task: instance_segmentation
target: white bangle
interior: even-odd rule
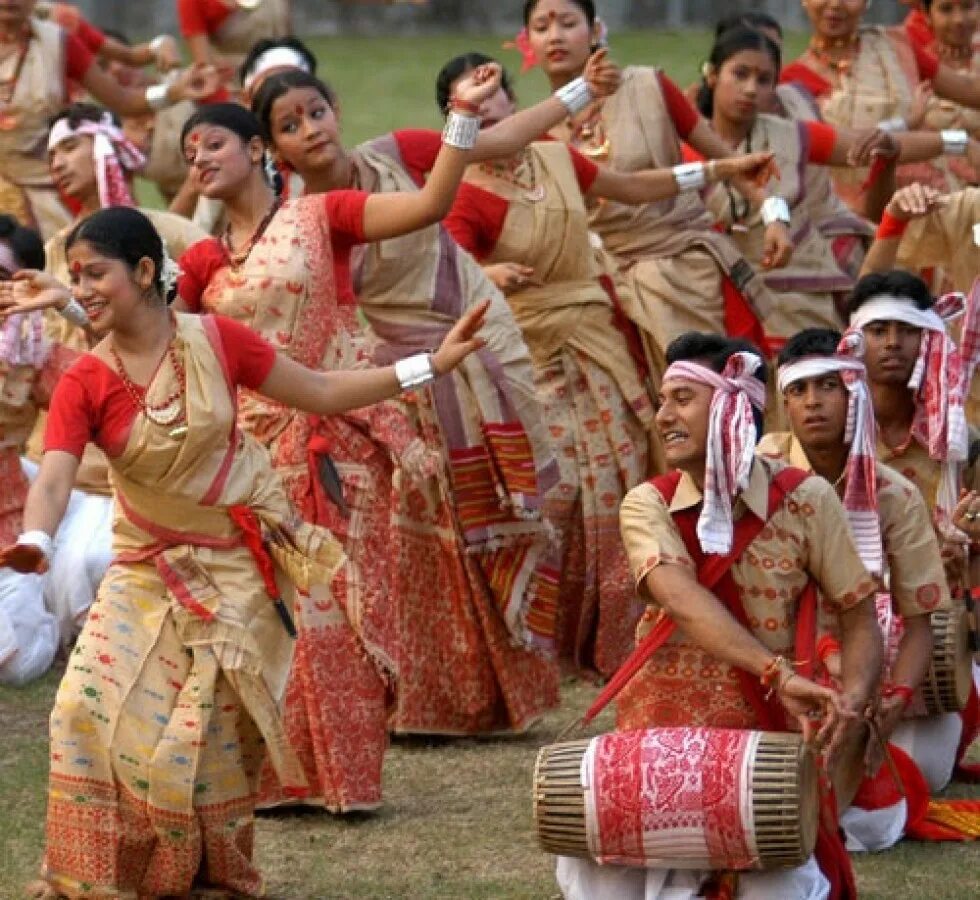
[[[16,543],[20,545],[32,546],[40,549],[46,561],[50,562],[53,552],[53,539],[45,532],[41,530],[32,530],[23,533],[18,537]]]
[[[945,154],[953,156],[961,156],[966,155],[969,143],[969,135],[965,130],[959,129],[954,130],[942,130],[940,133]]]
[[[674,166],[671,170],[680,192],[691,190],[698,190],[705,186],[707,179],[705,165],[700,162],[693,162]]]
[[[778,196],[771,196],[766,198],[761,207],[761,214],[763,223],[767,227],[775,222],[782,222],[788,225],[791,223],[791,215],[789,206],[785,198]]]
[[[70,323],[78,327],[86,327],[90,322],[89,318],[83,306],[73,296],[65,306],[57,310],[59,314]]]
[[[474,147],[479,134],[481,121],[479,117],[468,116],[451,110],[447,117],[442,138],[442,142],[447,145],[462,150],[469,150]]]
[[[593,98],[591,90],[584,77],[579,76],[554,92],[553,96],[565,106],[569,116],[573,116],[587,107]]]
[[[878,130],[891,133],[903,132],[908,130],[908,125],[904,118],[900,117],[894,117],[889,119],[880,121],[877,126]]]
[[[423,386],[435,380],[435,374],[431,353],[421,353],[399,360],[394,364],[395,374],[402,390],[407,390]]]
[[[161,34],[153,38],[148,45],[151,52],[155,54],[159,53],[164,44],[170,37],[169,35]]]
[[[169,88],[169,84],[155,84],[146,88],[145,93],[145,98],[148,106],[154,111],[159,111],[166,108],[172,104],[168,94]]]

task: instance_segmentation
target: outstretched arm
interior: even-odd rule
[[[895,192],[887,206],[874,241],[865,258],[861,271],[862,276],[876,272],[884,272],[895,268],[896,261],[905,227],[909,221],[926,216],[945,205],[947,198],[931,187],[919,184],[913,184]]]
[[[320,415],[333,415],[369,405],[397,396],[403,390],[394,366],[358,370],[318,371],[307,368],[279,353],[269,374],[259,389],[260,393],[287,406]],[[483,325],[490,300],[469,310],[449,332],[438,350],[430,356],[434,376],[443,375],[455,368],[466,356],[482,347],[485,342],[475,335]]]
[[[91,65],[81,79],[83,85],[94,98],[112,111],[123,117],[142,115],[154,111],[147,100],[146,90],[125,87],[96,65]],[[165,87],[167,105],[186,99],[202,100],[215,93],[221,85],[219,73],[213,67],[205,65],[195,65],[183,71],[177,79]]]

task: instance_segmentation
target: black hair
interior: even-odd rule
[[[921,4],[924,10],[927,12],[930,10],[933,2],[933,0],[921,0]]]
[[[779,367],[806,357],[817,356],[831,356],[835,355],[842,336],[840,332],[829,328],[810,327],[802,330],[788,340],[779,354],[778,359]]]
[[[781,25],[778,20],[765,12],[750,10],[736,12],[721,19],[716,23],[715,34],[716,40],[726,32],[737,27],[747,27],[755,30],[768,29],[774,31],[782,37],[784,33]]]
[[[120,206],[103,209],[84,219],[72,228],[65,241],[65,254],[79,241],[86,241],[102,256],[121,261],[133,270],[142,258],[149,258],[154,266],[154,280],[157,291],[169,305],[176,295],[176,285],[167,293],[162,276],[164,249],[163,240],[147,216],[135,208]]]
[[[860,308],[863,304],[880,295],[891,295],[908,299],[918,310],[927,310],[933,307],[935,300],[927,285],[922,279],[908,271],[898,269],[885,272],[866,275],[858,281],[846,302],[846,313],[849,317]]]
[[[23,268],[30,269],[43,270],[46,265],[46,259],[43,240],[35,230],[23,226],[12,216],[0,213],[0,240],[8,244]]]
[[[452,85],[455,81],[468,72],[482,65],[499,61],[482,53],[474,51],[454,57],[441,68],[436,80],[436,98],[437,106],[443,114],[447,114],[450,106]],[[506,70],[502,71],[501,86],[511,100],[515,100],[516,96]]]
[[[591,0],[570,0],[583,12],[590,27],[594,26],[597,16],[595,3]],[[526,0],[523,10],[523,21],[526,26],[529,22],[530,18],[534,11],[540,0]]]
[[[737,53],[749,50],[760,51],[769,55],[775,66],[777,80],[781,67],[781,50],[768,36],[753,28],[742,26],[737,26],[719,35],[714,44],[707,63],[716,74],[725,62]],[[713,114],[714,93],[705,75],[698,90],[697,104],[699,111],[709,120]]]
[[[72,129],[76,129],[85,122],[101,122],[107,112],[104,108],[89,102],[75,102],[60,111],[50,118],[48,123],[49,129],[62,120],[66,120]],[[112,121],[118,126],[120,121],[112,114]]]
[[[334,110],[337,105],[337,96],[330,86],[313,75],[298,69],[274,73],[264,80],[253,96],[251,106],[264,138],[271,146],[274,142],[272,136],[271,120],[272,110],[275,102],[291,90],[299,88],[310,88],[317,91]]]
[[[182,148],[187,137],[193,129],[202,125],[210,125],[222,127],[233,132],[246,144],[256,137],[262,137],[262,129],[256,117],[245,107],[235,103],[218,103],[202,105],[185,122],[181,131],[180,142]]]
[[[744,351],[753,353],[765,361],[765,356],[755,345],[748,341],[712,333],[691,331],[683,334],[673,340],[666,349],[666,361],[669,366],[675,362],[686,361],[697,362],[719,373],[723,372],[729,358],[735,353]],[[764,430],[764,412],[753,407],[753,416],[756,428],[756,439],[761,438]],[[753,375],[764,385],[768,383],[768,367],[764,364]]]
[[[316,58],[307,46],[299,39],[294,36],[286,36],[281,38],[265,38],[258,41],[250,48],[238,71],[239,80],[243,83],[260,56],[269,50],[277,48],[284,48],[293,50],[302,57],[310,73],[315,75],[317,70],[317,62]]]

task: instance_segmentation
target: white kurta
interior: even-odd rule
[[[45,610],[43,593],[44,577],[36,575],[24,575],[8,569],[0,569],[0,684],[21,686],[43,675],[51,665],[58,647],[58,629],[55,617]]]

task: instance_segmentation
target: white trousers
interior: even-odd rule
[[[44,577],[32,574],[21,574],[9,569],[0,569],[0,683],[17,686],[23,685],[43,675],[51,665],[58,648],[58,628],[54,617],[45,608],[43,593]]]
[[[565,900],[693,900],[702,896],[699,890],[711,873],[697,870],[668,870],[642,869],[614,866],[601,866],[588,858],[557,857],[557,880]],[[742,900],[827,900],[831,887],[812,857],[806,863],[793,869],[768,872],[746,872],[741,874],[736,896]]]

